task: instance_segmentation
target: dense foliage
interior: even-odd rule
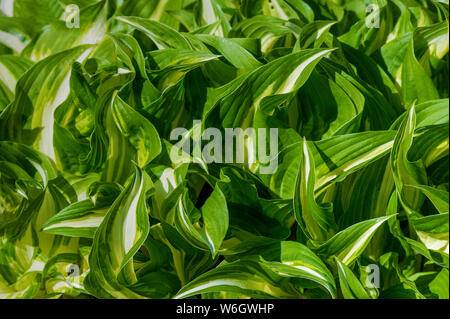
[[[448,0],[0,0],[0,259],[0,298],[415,298],[449,298],[449,100],[449,63]],[[255,129],[257,133],[278,129],[275,140],[260,144],[252,134],[240,141],[236,161],[206,161],[201,151],[209,141],[200,139],[208,127],[224,133],[229,128]],[[186,128],[179,141],[171,136],[175,128]],[[278,165],[269,175],[264,169],[270,160]],[[270,144],[271,156],[256,156]],[[224,145],[219,140],[213,153]]]

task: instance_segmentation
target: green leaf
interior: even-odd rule
[[[422,103],[431,100],[439,99],[439,94],[431,79],[417,60],[414,54],[414,44],[411,40],[402,68],[402,93],[406,105],[410,105],[414,103]]]
[[[440,299],[448,299],[449,297],[449,288],[448,284],[449,278],[449,271],[446,269],[442,269],[429,285],[429,288],[432,293],[436,294],[439,298]]]

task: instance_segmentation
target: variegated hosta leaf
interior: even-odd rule
[[[218,51],[232,64],[237,68],[245,72],[250,72],[257,68],[261,66],[261,63],[249,52],[245,48],[241,46],[232,39],[228,39],[217,36],[205,35],[197,35],[196,37],[203,42]]]
[[[134,175],[126,187],[110,208],[95,234],[92,248],[89,258],[90,271],[85,280],[85,288],[96,297],[103,298],[137,298],[141,296],[126,287],[137,282],[136,274],[133,268],[133,258],[144,242],[149,232],[149,222],[148,209],[146,203],[146,194],[152,186],[151,180],[145,172],[136,167]]]
[[[414,55],[414,42],[412,41],[409,46],[402,69],[402,92],[406,105],[409,105],[415,102],[420,103],[432,100],[438,99],[439,95],[436,88],[426,72],[419,63]]]
[[[332,205],[328,203],[321,205],[317,203],[314,195],[316,178],[315,175],[315,167],[314,158],[305,139],[304,139],[302,147],[302,155],[298,172],[294,197],[294,209],[297,221],[305,234],[311,239],[318,242],[325,241],[330,238],[333,233],[333,231],[336,227],[332,210]]]
[[[311,149],[315,164],[316,176],[315,191],[322,191],[333,182],[341,180],[350,174],[380,158],[389,152],[393,144],[395,132],[387,131],[381,131],[377,132],[368,132],[345,135],[334,137],[313,143],[316,146]],[[270,185],[272,189],[278,193],[284,198],[293,198],[294,194],[292,184],[294,186],[302,153],[301,148],[302,144],[300,142],[289,146],[278,154],[279,164],[279,168],[277,172],[270,177]]]
[[[182,8],[183,2],[182,0],[167,0],[161,1],[135,0],[124,0],[120,8],[120,12],[128,16],[136,16],[149,19],[154,21],[158,21],[172,27],[177,27],[178,25],[177,21],[171,16],[171,12],[175,10],[179,10]]]
[[[102,222],[109,208],[121,192],[121,187],[116,184],[101,184],[96,187],[93,193],[90,194],[90,198],[85,200],[79,201],[68,206],[47,221],[43,227],[44,232],[72,237],[81,237],[94,238],[94,235],[98,227]]]
[[[56,108],[64,101],[68,94],[70,73],[70,66],[88,52],[90,46],[81,46],[50,56],[36,64],[19,80],[16,86],[15,100],[0,114],[0,138],[3,140],[8,140],[20,142],[29,145],[33,145],[37,150],[54,159],[53,138],[54,113]]]
[[[0,0],[0,298],[64,299],[107,298],[247,299],[251,298],[348,299],[448,298],[449,142],[449,68],[448,1],[200,0]]]
[[[215,35],[225,38],[230,30],[231,26],[224,13],[222,9],[216,0],[201,0],[200,3],[201,3],[199,15],[200,17],[199,25],[208,25],[217,22],[219,23],[219,27],[215,30]]]
[[[415,106],[416,118],[416,128],[426,127],[426,126],[443,124],[448,123],[449,119],[449,109],[448,107],[449,103],[449,99],[441,99],[439,100],[433,100],[418,104]],[[392,128],[398,129],[404,119],[409,113],[405,113],[405,114],[399,117],[393,125]]]
[[[303,49],[311,47],[316,48],[320,47],[325,40],[329,30],[337,22],[329,21],[315,21],[308,24],[303,27],[300,34],[299,39],[300,39],[299,46]]]
[[[158,133],[152,123],[129,106],[117,96],[114,96],[112,104],[112,111],[114,119],[118,127],[122,134],[126,138],[136,151],[137,155],[137,164],[141,167],[143,167],[150,163],[153,159],[159,155],[161,151],[161,142]]]
[[[230,33],[234,36],[241,34],[245,37],[250,38],[256,38],[261,40],[261,49],[262,53],[268,53],[272,50],[276,43],[278,41],[284,37],[290,36],[292,32],[290,28],[286,26],[286,21],[283,20],[276,17],[261,15],[243,21],[232,29]]]
[[[317,254],[326,258],[330,258],[335,255],[344,264],[349,265],[359,256],[360,256],[369,243],[378,228],[385,222],[393,216],[389,216],[387,217],[381,217],[361,222],[353,225],[334,235],[333,237],[323,244],[317,246],[314,250]]]
[[[206,121],[205,127],[217,121],[223,127],[241,127],[243,130],[251,126],[255,112],[259,109],[266,113],[271,113],[277,105],[286,100],[290,95],[301,87],[305,83],[315,66],[330,50],[313,49],[291,54],[259,68],[242,78],[238,78],[225,88],[218,92],[216,97],[210,108],[205,115]],[[283,73],[283,77],[279,76]]]
[[[117,17],[118,20],[127,24],[141,31],[145,34],[156,44],[159,49],[167,49],[171,48],[184,49],[191,49],[191,45],[187,39],[181,34],[167,25],[154,21],[136,17]]]
[[[418,190],[409,188],[407,189],[403,188],[405,184],[414,186],[426,184],[427,180],[426,174],[422,163],[418,162],[410,162],[408,158],[408,152],[413,141],[414,132],[416,125],[416,118],[415,107],[413,106],[409,111],[407,116],[399,129],[392,148],[390,160],[397,192],[398,192],[400,201],[408,214],[414,214],[423,200],[423,196]]]
[[[247,260],[243,259],[230,263],[226,263],[198,277],[182,288],[174,298],[179,299],[185,298],[199,294],[224,291],[238,293],[252,297],[259,298],[293,298],[298,297],[298,292],[290,285],[288,281],[257,260],[251,259]]]
[[[259,251],[251,251],[250,254],[257,253],[261,255],[264,260],[263,263],[278,274],[284,277],[305,279],[316,283],[323,287],[329,294],[332,298],[336,298],[336,286],[332,274],[321,260],[307,247],[298,243],[285,241],[278,244],[270,245]],[[301,287],[303,285],[297,284]]]
[[[201,249],[209,249],[214,258],[219,250],[227,232],[229,223],[228,210],[225,197],[218,186],[207,199],[202,207],[200,212],[196,209],[185,192],[179,199],[175,216],[175,224],[181,235],[195,246]]]
[[[413,186],[417,189],[421,190],[430,200],[436,208],[439,213],[448,213],[449,211],[449,192],[431,187],[423,185],[419,185],[421,186]]]
[[[359,280],[348,266],[336,259],[338,270],[340,286],[343,295],[345,299],[368,299],[370,298],[363,286]]]
[[[17,56],[9,56],[5,55],[0,57],[0,111],[2,110],[9,104],[14,100],[15,90],[16,84],[19,79],[33,64],[32,62],[25,58]]]
[[[418,237],[426,247],[430,250],[444,252],[448,257],[449,251],[449,213],[444,213],[440,214],[421,217],[411,219],[412,226],[413,225]]]
[[[69,18],[66,19],[70,21],[55,21],[41,32],[38,37],[34,39],[30,43],[24,50],[24,54],[34,61],[40,61],[50,55],[78,46],[88,44],[95,44],[103,38],[107,30],[108,26],[107,20],[111,6],[111,0],[103,0],[91,6],[81,9],[76,26],[71,26],[70,23],[75,23],[75,21],[71,22]]]
[[[163,90],[170,86],[175,85],[180,79],[186,75],[186,73],[210,61],[218,58],[219,56],[211,54],[186,50],[164,49],[156,51],[150,53],[150,57],[161,71],[156,71],[154,72],[158,79],[159,89]]]

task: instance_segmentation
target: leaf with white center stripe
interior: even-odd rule
[[[395,135],[395,131],[375,131],[337,136],[324,140],[314,142],[311,151],[314,158],[316,175],[315,191],[319,193],[322,192],[333,183],[364,167],[385,155],[389,152],[392,146]],[[294,198],[294,187],[296,178],[301,158],[302,150],[301,152],[302,142],[289,145],[278,154],[279,165],[277,170],[272,176],[262,177],[269,186],[283,198],[290,199]]]
[[[217,185],[199,211],[188,197],[187,191],[180,197],[176,208],[175,219],[175,224],[177,229],[184,238],[199,249],[210,250],[214,258],[221,246],[227,232],[229,221],[227,203],[224,195]]]
[[[416,118],[415,107],[413,106],[409,111],[407,116],[404,120],[397,133],[391,153],[390,161],[396,188],[397,193],[401,204],[408,214],[416,214],[424,200],[423,194],[419,190],[409,187],[405,189],[404,185],[416,186],[421,185],[427,185],[427,177],[424,165],[420,160],[416,162],[411,162],[408,157],[408,152],[413,142],[416,123]]]
[[[188,40],[180,33],[174,29],[166,25],[159,22],[141,18],[135,17],[117,17],[116,19],[129,25],[139,30],[145,34],[156,44],[159,49],[168,49],[172,48],[181,49],[185,49],[189,50],[193,48],[192,47]]]
[[[205,111],[205,119],[206,123],[205,127],[215,124],[220,125],[225,128],[233,127],[239,127],[246,129],[252,125],[255,112],[259,109],[268,114],[272,112],[277,106],[286,101],[305,83],[314,68],[321,59],[332,50],[316,49],[311,49],[291,54],[273,61],[240,78],[236,79],[225,87],[217,90],[217,94],[215,99]]]
[[[133,261],[133,257],[140,248],[146,239],[150,229],[146,201],[146,194],[152,186],[150,177],[136,166],[133,178],[129,181],[128,185],[110,208],[103,221],[95,234],[92,249],[89,257],[90,271],[85,280],[85,289],[98,298],[139,298],[142,297],[125,286],[137,282]]]
[[[108,208],[96,209],[90,200],[85,200],[71,205],[64,209],[46,222],[42,230],[49,233],[67,236],[93,238],[96,230],[103,220]]]
[[[324,288],[329,293],[332,298],[337,298],[336,288],[333,276],[322,260],[307,247],[297,242],[282,241],[278,243],[266,246],[261,249],[252,250],[247,253],[250,255],[257,254],[265,260],[262,263],[281,276],[291,278],[300,278],[317,284]],[[302,282],[293,282],[300,287],[307,287],[308,285],[303,286]]]
[[[328,203],[320,205],[316,201],[314,193],[316,181],[316,173],[314,159],[313,155],[308,146],[306,139],[304,139],[302,145],[302,156],[300,165],[298,171],[293,202],[296,219],[304,233],[312,240],[321,242],[330,238],[337,226],[334,220],[332,204]]]
[[[16,88],[15,99],[0,115],[0,139],[19,142],[29,145],[33,145],[33,147],[51,158],[55,160],[55,154],[53,146],[53,137],[54,113],[56,109],[67,97],[69,93],[69,88],[70,70],[72,63],[84,57],[90,51],[90,46],[81,46],[53,55],[37,63],[26,72],[17,83]]]
[[[14,98],[16,84],[20,77],[33,65],[32,61],[22,57],[18,56],[14,56],[2,55],[0,58],[0,112],[11,102],[15,99]]]
[[[233,292],[256,298],[294,298],[300,296],[286,278],[281,277],[271,270],[257,259],[252,258],[250,259],[245,259],[230,263],[225,262],[217,267],[199,276],[190,282],[181,289],[174,298],[181,299],[201,294],[215,292]]]
[[[97,44],[105,35],[108,28],[108,18],[112,5],[110,0],[103,0],[80,10],[80,19],[78,28],[69,28],[65,21],[56,21],[46,27],[24,50],[23,54],[34,61],[39,61],[53,54],[85,44]]]
[[[79,237],[94,238],[95,232],[102,222],[110,206],[119,195],[121,192],[121,187],[116,184],[101,184],[96,187],[95,191],[90,194],[90,198],[72,204],[63,209],[59,213],[48,220],[43,227],[44,232],[72,237]]]
[[[394,216],[388,216],[386,217],[382,217],[369,220],[358,223],[351,226],[338,233],[326,242],[323,244],[313,249],[317,254],[327,259],[335,256],[345,264],[349,265],[357,258],[358,258],[367,246],[378,228],[389,219]]]
[[[359,280],[348,266],[341,262],[336,257],[336,261],[338,268],[340,286],[344,299],[370,299],[369,295],[368,295],[363,286]]]

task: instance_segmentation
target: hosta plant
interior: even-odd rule
[[[318,299],[323,298],[369,299],[404,298],[449,298],[449,65],[448,0],[354,0],[0,0],[0,298],[215,298],[219,299],[262,298]]]

